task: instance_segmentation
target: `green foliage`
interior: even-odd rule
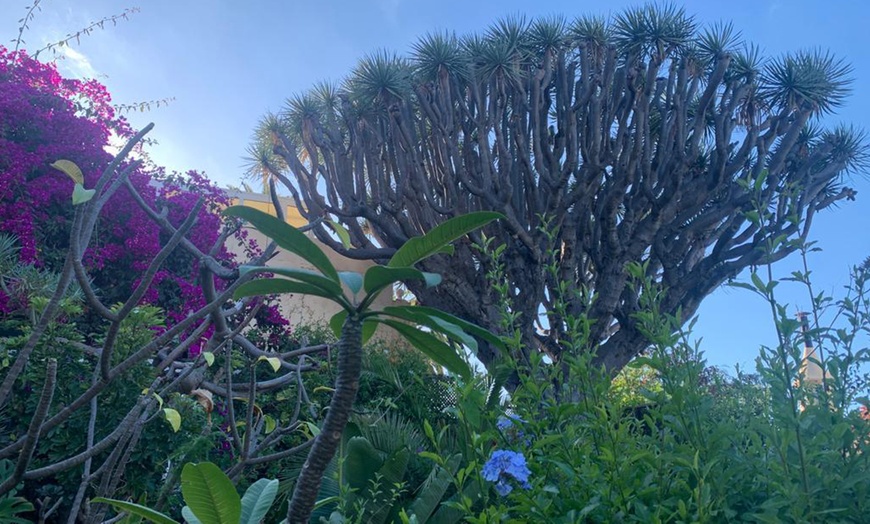
[[[298,477],[288,509],[288,521],[304,521],[310,518],[327,468],[341,445],[341,436],[349,419],[353,402],[357,394],[362,367],[362,346],[373,331],[375,322],[391,327],[414,347],[451,372],[465,378],[470,378],[471,370],[462,352],[462,345],[473,341],[461,326],[442,316],[431,316],[424,310],[409,308],[396,308],[391,312],[373,309],[372,303],[390,284],[413,278],[423,279],[430,286],[440,283],[440,276],[420,272],[410,266],[423,259],[438,254],[452,254],[451,242],[491,222],[502,215],[490,212],[479,212],[451,218],[426,234],[410,240],[398,249],[386,267],[374,266],[363,275],[338,274],[324,253],[301,232],[277,218],[251,208],[233,206],[224,211],[224,215],[243,218],[286,250],[297,255],[317,270],[311,271],[294,268],[252,268],[254,272],[278,274],[282,277],[245,282],[234,293],[235,297],[287,292],[307,293],[327,298],[342,308],[329,323],[340,337],[335,347],[339,354],[337,375],[329,410]],[[380,493],[381,479],[388,473],[398,476],[395,469],[407,467],[408,458],[401,452],[385,459],[385,464],[391,464],[391,470],[373,480]],[[388,491],[392,501],[401,493],[397,483]],[[416,322],[410,324],[390,319],[395,316]],[[352,293],[349,297],[340,286],[343,281]]]
[[[594,365],[594,343],[588,338],[587,319],[567,314],[556,301],[557,312],[566,324],[567,344],[589,348],[582,356],[555,366],[535,352],[519,386],[499,410],[488,410],[486,396],[467,385],[457,403],[457,422],[436,432],[430,425],[425,430],[436,452],[423,454],[442,468],[454,449],[461,452],[462,464],[451,473],[452,494],[438,512],[453,511],[468,522],[860,522],[865,519],[870,481],[870,421],[861,419],[855,407],[868,395],[866,337],[870,323],[867,268],[856,269],[847,293],[830,317],[843,320],[842,327],[814,328],[805,334],[771,294],[777,283],[754,277],[751,288],[772,302],[775,324],[783,342],[780,348],[762,348],[756,376],[738,370],[736,379],[707,366],[680,318],[662,312],[659,304],[666,292],[653,283],[642,264],[628,268],[642,303],[635,320],[651,346],[622,376],[611,382],[608,372]],[[527,488],[515,483],[506,497],[496,492],[494,483],[484,479],[485,465],[496,449],[522,453],[531,471]],[[801,350],[807,335],[827,351],[817,363],[827,370],[825,384],[805,382]],[[414,522],[414,511],[407,505],[401,522]]]
[[[416,262],[439,253],[450,252],[450,242],[501,217],[499,213],[479,212],[453,218],[440,225],[427,234],[410,240],[394,254],[387,266],[372,266],[362,277],[365,294],[358,302],[356,295],[360,290],[360,286],[351,286],[353,296],[346,297],[340,285],[342,280],[324,253],[302,233],[283,221],[255,209],[242,206],[233,206],[224,211],[225,215],[245,219],[283,248],[297,255],[316,268],[318,272],[292,268],[261,267],[248,269],[244,272],[271,273],[284,277],[256,280],[244,283],[236,293],[236,297],[281,293],[295,293],[310,294],[330,299],[343,309],[330,323],[335,328],[343,324],[350,313],[393,328],[413,346],[450,371],[466,378],[470,376],[470,369],[462,357],[454,348],[415,326],[383,318],[386,311],[374,311],[368,308],[378,295],[391,284],[410,279],[422,279],[432,286],[440,282],[440,277],[424,273],[410,267]],[[422,308],[408,308],[416,313],[416,321],[460,344],[469,342],[456,318],[432,315]]]
[[[0,522],[12,524],[27,524],[31,521],[19,516],[20,515],[34,511],[34,506],[26,499],[17,495],[17,489],[13,489],[0,498]],[[14,465],[12,461],[5,459],[0,462],[0,479],[6,479],[13,473]]]
[[[259,524],[275,499],[280,483],[276,480],[260,479],[251,485],[241,499],[231,481],[215,464],[206,462],[198,464],[186,463],[182,472],[182,492],[186,505],[181,511],[188,524]],[[179,524],[169,516],[142,505],[120,500],[101,498],[95,498],[91,502],[109,504],[121,511],[144,518],[158,524]]]

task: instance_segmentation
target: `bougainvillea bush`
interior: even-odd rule
[[[20,248],[18,252],[22,263],[59,270],[66,255],[69,223],[74,209],[69,204],[73,181],[49,165],[59,159],[70,159],[82,169],[85,187],[92,187],[102,169],[113,159],[109,145],[113,134],[126,139],[133,134],[130,127],[112,108],[110,93],[98,82],[63,78],[53,64],[45,64],[31,58],[24,52],[11,52],[0,45],[0,225],[0,231],[16,236]],[[104,303],[115,303],[137,283],[137,279],[160,249],[165,237],[127,191],[119,191],[113,197],[100,218],[94,239],[83,260]],[[228,204],[226,194],[197,171],[169,174],[146,160],[130,174],[130,180],[152,209],[166,208],[168,221],[178,227],[201,195],[207,200],[189,237],[202,252],[208,252],[220,235],[222,225],[218,210]],[[179,252],[164,264],[143,300],[148,303],[161,305],[170,324],[186,317],[188,312],[202,306],[202,297],[196,285],[197,271],[196,260]],[[2,296],[0,300],[1,313],[8,313],[27,298]],[[271,319],[279,326],[287,324],[273,310]],[[218,256],[226,261],[231,255],[224,249]]]
[[[141,145],[120,165],[118,172],[129,168],[130,189],[121,186],[103,206],[81,261],[99,302],[117,313],[120,303],[127,301],[171,236],[145,209],[161,212],[171,226],[179,229],[202,197],[203,204],[186,236],[196,249],[173,249],[165,259],[136,307],[125,313],[109,344],[112,323],[73,284],[59,314],[46,323],[40,317],[61,279],[68,256],[74,217],[85,206],[72,203],[73,180],[50,164],[64,158],[81,168],[84,187],[93,189],[116,155],[110,144],[128,139],[136,133],[112,108],[110,94],[101,83],[62,78],[55,66],[0,47],[0,256],[0,375],[15,385],[0,406],[0,449],[13,460],[41,401],[40,390],[47,381],[46,362],[56,361],[56,387],[47,417],[59,417],[65,408],[78,402],[82,406],[43,432],[29,464],[31,469],[57,464],[78,455],[115,432],[124,419],[145,405],[136,430],[116,439],[125,455],[116,461],[108,451],[94,454],[94,463],[130,464],[96,482],[83,482],[81,463],[30,480],[24,475],[21,494],[33,501],[43,518],[53,503],[61,501],[54,514],[77,513],[84,494],[79,485],[110,492],[123,477],[123,495],[172,503],[174,468],[179,459],[233,461],[220,445],[227,443],[226,422],[210,396],[194,396],[181,388],[164,386],[177,370],[203,365],[199,355],[216,329],[212,323],[197,332],[196,324],[178,332],[122,373],[98,373],[101,352],[108,347],[114,354],[108,366],[116,366],[183,322],[201,313],[206,301],[201,280],[213,279],[218,292],[232,285],[232,278],[201,277],[199,252],[213,256],[224,269],[237,266],[226,245],[239,241],[247,256],[261,251],[242,231],[224,242],[225,224],[218,212],[228,204],[227,195],[199,172],[169,173],[149,161]],[[261,338],[280,338],[290,327],[273,304],[256,309],[252,301],[231,322],[231,328],[241,330],[251,317]],[[40,325],[45,328],[20,371],[12,372]],[[181,417],[177,426],[165,423],[160,410],[167,405]],[[101,375],[106,384],[98,396],[83,397]],[[146,392],[156,384],[169,389],[159,400]],[[170,373],[156,367],[161,359],[176,367]],[[195,331],[199,338],[194,344],[180,346]],[[179,356],[168,356],[176,346],[185,349]],[[88,518],[97,521],[100,514],[92,512]],[[248,364],[239,355],[240,368]]]

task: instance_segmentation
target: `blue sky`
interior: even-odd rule
[[[328,0],[312,1],[149,0],[128,20],[86,36],[58,64],[67,75],[96,77],[106,84],[118,104],[175,97],[168,107],[128,117],[137,128],[153,120],[157,125],[151,136],[160,143],[152,149],[153,160],[174,170],[200,169],[222,185],[238,184],[245,147],[259,118],[268,110],[278,110],[286,98],[320,80],[341,80],[362,55],[383,48],[404,52],[420,36],[431,30],[448,29],[463,34],[483,29],[499,17],[518,13],[533,16],[561,13],[570,17],[587,13],[606,14],[639,2],[613,1],[606,3],[582,0],[496,1]],[[846,121],[870,130],[870,35],[870,2],[843,0],[708,1],[688,0],[682,4],[704,24],[730,19],[747,40],[757,43],[768,57],[799,49],[825,47],[854,66],[854,94],[830,122]],[[694,335],[701,337],[709,361],[715,365],[753,367],[760,343],[774,344],[775,334],[766,305],[746,291],[724,288],[705,300]],[[813,236],[824,252],[813,254],[810,262],[817,290],[837,294],[848,281],[848,268],[870,255],[870,181],[858,175],[848,183],[859,191],[858,200],[817,216]],[[45,0],[24,36],[26,49],[35,50],[97,20],[136,5],[116,0]],[[25,12],[27,0],[0,0],[0,41],[5,45],[19,33],[17,21]],[[796,286],[782,286],[781,297],[795,311],[809,306],[806,291]],[[796,257],[775,267],[781,277],[799,267]]]

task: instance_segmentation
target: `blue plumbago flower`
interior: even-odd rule
[[[513,444],[521,442],[527,447],[531,445],[531,440],[522,429],[522,425],[527,422],[517,415],[507,414],[498,418],[496,425],[497,429],[504,435],[508,442]]]
[[[517,415],[507,414],[507,415],[499,417],[496,423],[497,428],[502,431],[506,431],[510,429],[517,423],[525,423],[526,421]]]
[[[515,481],[524,489],[528,489],[531,487],[528,480],[531,473],[527,465],[525,457],[522,453],[505,450],[497,450],[492,453],[490,458],[484,465],[482,469],[482,475],[485,480],[496,483],[495,488],[500,495],[504,496],[511,492],[513,488],[511,481]]]

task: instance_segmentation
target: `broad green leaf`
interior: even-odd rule
[[[360,273],[347,271],[342,271],[338,273],[341,280],[351,291],[355,296],[362,289],[363,283],[363,277]]]
[[[332,295],[340,297],[343,293],[340,284],[325,277],[321,274],[314,271],[296,268],[258,266],[243,266],[239,268],[241,276],[247,273],[271,273],[283,276],[315,286]]]
[[[344,248],[349,250],[351,247],[350,236],[348,230],[344,226],[337,222],[330,219],[331,220],[326,220],[339,237],[341,241]]]
[[[325,506],[341,501],[341,498],[337,496],[331,496],[320,500],[314,505],[313,510],[316,510]]]
[[[473,323],[461,319],[455,316],[435,308],[420,306],[413,306],[414,310],[429,316],[441,319],[459,327],[468,333],[485,341],[491,345],[504,351],[505,347],[503,340],[489,331]],[[390,311],[394,308],[409,307],[407,306],[388,306],[383,309],[384,313]]]
[[[153,395],[157,401],[158,403],[159,408],[162,408],[164,403],[164,402],[161,396],[155,392]]]
[[[342,463],[344,478],[348,486],[353,489],[360,490],[366,488],[376,472],[382,467],[385,461],[382,455],[372,444],[369,440],[363,437],[357,436],[349,439],[346,445],[346,452]]]
[[[258,362],[262,361],[266,361],[270,365],[274,372],[277,372],[281,367],[281,362],[279,358],[275,357],[267,357],[262,355],[258,358]]]
[[[170,408],[164,408],[163,411],[166,419],[172,428],[174,432],[179,432],[181,425],[181,417],[178,411],[174,409]]]
[[[268,415],[264,415],[264,434],[268,435],[276,429],[277,423],[275,419]]]
[[[0,522],[7,524],[32,524],[31,520],[16,516],[16,515],[33,512],[35,508],[32,503],[19,496],[14,496],[15,490],[11,490],[6,496],[0,497]],[[0,476],[6,476],[1,474]]]
[[[238,524],[241,514],[241,501],[230,479],[214,463],[205,462],[197,464],[187,463],[183,468],[181,476],[181,489],[184,500],[193,513],[200,521],[210,524]]]
[[[385,324],[393,328],[416,348],[436,363],[444,367],[450,371],[466,379],[471,378],[471,371],[468,365],[455,349],[438,339],[430,333],[424,332],[413,326],[397,321],[386,319],[378,319],[378,322]]]
[[[375,333],[377,329],[377,322],[373,319],[368,319],[363,322],[362,327],[362,344],[365,345],[372,337]]]
[[[334,315],[329,322],[329,326],[337,338],[341,338],[342,329],[348,313],[343,310]],[[377,327],[376,321],[371,319],[367,319],[363,321],[362,330],[362,343],[364,344],[369,341],[376,331]]]
[[[437,226],[429,232],[420,237],[415,237],[409,240],[400,248],[396,252],[388,263],[389,267],[409,267],[421,260],[439,252],[443,247],[466,234],[479,228],[498,218],[504,218],[501,213],[482,211],[454,217]]]
[[[333,315],[329,321],[329,325],[336,337],[340,338],[343,325],[347,318],[348,314],[347,310],[343,310]]]
[[[262,279],[250,281],[239,286],[234,293],[234,299],[250,296],[257,296],[274,294],[293,293],[303,294],[323,297],[338,303],[344,307],[343,301],[319,287],[307,283],[288,280],[281,278],[274,278],[270,279]]]
[[[442,277],[439,273],[423,272],[423,275],[426,286],[428,288],[434,287],[438,285],[442,282]]]
[[[182,516],[188,524],[203,524],[193,513],[189,506],[184,506],[182,509]]]
[[[63,172],[71,178],[75,184],[83,185],[84,181],[83,174],[80,168],[73,162],[69,160],[60,159],[49,165],[50,166]]]
[[[337,271],[322,250],[302,232],[277,218],[264,212],[245,206],[231,206],[223,211],[223,215],[238,217],[246,220],[256,227],[262,233],[273,240],[282,248],[299,256],[311,264],[334,282],[339,282]]]
[[[72,201],[73,205],[78,205],[86,202],[90,200],[94,197],[95,193],[95,189],[86,189],[80,184],[75,184],[72,194]]]
[[[443,466],[435,465],[420,490],[419,494],[410,506],[412,513],[422,522],[426,522],[441,502],[448,489],[453,483],[453,477],[459,466],[462,458],[460,454],[455,454],[450,457]]]
[[[209,367],[214,364],[215,358],[214,353],[210,352],[207,351],[202,353],[202,355],[207,364],[208,368]]]
[[[425,276],[423,272],[413,268],[407,267],[392,267],[377,265],[371,267],[365,272],[364,281],[364,288],[367,294],[371,294],[376,293],[381,290],[394,283],[409,280],[425,280]]]
[[[320,432],[320,428],[313,423],[311,422],[305,422],[305,424],[312,436],[315,437],[319,435],[321,431]]]
[[[431,316],[420,310],[415,306],[387,306],[379,314],[393,316],[414,323],[425,326],[436,332],[443,333],[459,343],[469,347],[475,354],[477,351],[477,341],[459,326],[437,317]]]
[[[278,491],[279,481],[274,479],[259,479],[247,489],[241,501],[241,516],[239,524],[259,524],[263,519],[274,501]]]
[[[181,524],[168,516],[152,509],[135,503],[119,500],[100,497],[92,498],[91,503],[103,503],[108,504],[122,511],[141,517],[158,524]]]

